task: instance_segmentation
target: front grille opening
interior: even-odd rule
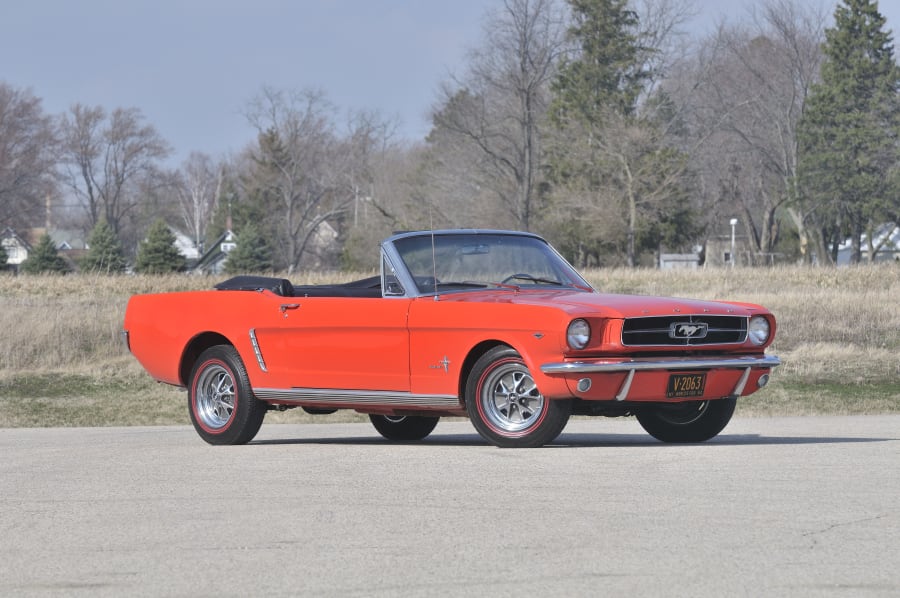
[[[629,318],[624,321],[622,335],[623,346],[697,346],[719,344],[739,344],[746,340],[747,334],[748,318],[739,316],[697,315],[666,316]]]

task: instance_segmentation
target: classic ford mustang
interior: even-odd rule
[[[648,433],[664,442],[701,442],[716,436],[729,422],[738,398],[765,386],[779,358],[765,354],[777,327],[771,312],[753,304],[605,294],[595,291],[545,240],[531,233],[487,230],[448,230],[396,234],[382,242],[380,275],[351,283],[321,286],[296,286],[281,278],[237,276],[207,291],[134,295],[126,310],[123,334],[130,351],[155,380],[187,388],[189,415],[198,434],[210,444],[242,444],[254,439],[268,410],[300,407],[313,414],[349,408],[368,415],[377,431],[389,440],[412,441],[427,437],[442,416],[468,416],[484,440],[500,447],[535,447],[550,443],[561,433],[571,415],[634,416]]]

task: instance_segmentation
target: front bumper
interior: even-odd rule
[[[665,400],[665,385],[671,372],[708,372],[710,380],[705,394],[698,399],[736,397],[754,392],[756,388],[747,389],[752,376],[757,388],[765,384],[759,380],[772,368],[782,364],[778,356],[758,356],[710,357],[680,357],[600,359],[544,364],[540,369],[544,375],[565,377],[574,396],[588,400],[645,401]]]

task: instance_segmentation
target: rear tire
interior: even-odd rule
[[[245,367],[237,351],[231,345],[218,345],[208,349],[201,354],[191,373],[188,395],[189,414],[195,429],[202,439],[212,445],[230,445],[245,444],[254,438],[260,428],[268,406],[253,395]]]
[[[571,413],[571,400],[548,400],[540,393],[530,372],[519,354],[512,347],[498,346],[486,352],[475,364],[466,383],[466,410],[478,433],[489,442],[499,447],[514,448],[527,448],[540,447],[553,441],[563,430]]]
[[[691,401],[644,409],[635,413],[638,421],[645,431],[658,440],[669,443],[697,443],[706,441],[718,435],[728,424],[733,414],[736,404],[736,398],[726,398],[709,401]]]
[[[424,439],[434,430],[440,418],[429,416],[392,416],[371,414],[369,418],[375,428],[384,438],[394,441],[415,441]]]

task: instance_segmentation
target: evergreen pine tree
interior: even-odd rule
[[[631,114],[649,75],[644,67],[646,50],[639,45],[637,35],[639,20],[636,12],[630,9],[628,0],[569,0],[575,24],[569,30],[569,36],[577,45],[579,49],[574,58],[563,62],[552,88],[555,96],[551,114],[595,126],[600,125],[609,111],[625,115]]]
[[[63,257],[59,255],[52,239],[49,234],[45,234],[41,238],[38,243],[30,253],[28,257],[21,265],[21,272],[29,274],[54,273],[67,273],[70,269],[68,264]]]
[[[629,266],[639,265],[642,254],[659,250],[662,237],[675,246],[687,244],[690,235],[696,234],[696,227],[689,226],[683,206],[688,196],[687,156],[674,148],[666,137],[669,124],[660,118],[667,114],[667,97],[660,95],[643,104],[638,101],[651,81],[653,48],[646,47],[641,35],[639,18],[627,0],[569,0],[573,23],[568,32],[574,50],[562,63],[552,86],[554,96],[549,114],[559,133],[548,149],[548,179],[563,203],[565,218],[558,220],[557,244],[578,263],[585,254],[593,256],[620,254]],[[597,219],[610,223],[605,226],[597,226]]]
[[[808,203],[803,210],[814,214],[820,230],[819,249],[823,253],[831,243],[830,258],[835,259],[838,242],[849,236],[853,243],[852,262],[859,262],[862,234],[885,220],[898,210],[898,191],[892,188],[890,172],[900,159],[900,70],[895,62],[891,34],[885,31],[885,21],[873,0],[845,0],[835,10],[835,27],[826,30],[825,59],[821,71],[821,82],[813,87],[799,126],[801,199]]]
[[[159,219],[149,229],[146,240],[140,244],[136,258],[135,271],[139,273],[154,274],[162,274],[182,271],[186,266],[186,260],[178,251],[175,245],[176,238],[163,220]]]
[[[125,272],[126,262],[122,248],[114,232],[105,219],[101,219],[91,233],[88,239],[88,251],[79,264],[82,271],[110,274]]]
[[[4,246],[0,243],[0,271],[6,270],[7,266],[8,259],[8,255]]]
[[[254,272],[271,272],[273,268],[273,261],[272,250],[265,238],[254,224],[248,222],[237,236],[236,247],[228,255],[225,265],[225,272],[232,274]]]

